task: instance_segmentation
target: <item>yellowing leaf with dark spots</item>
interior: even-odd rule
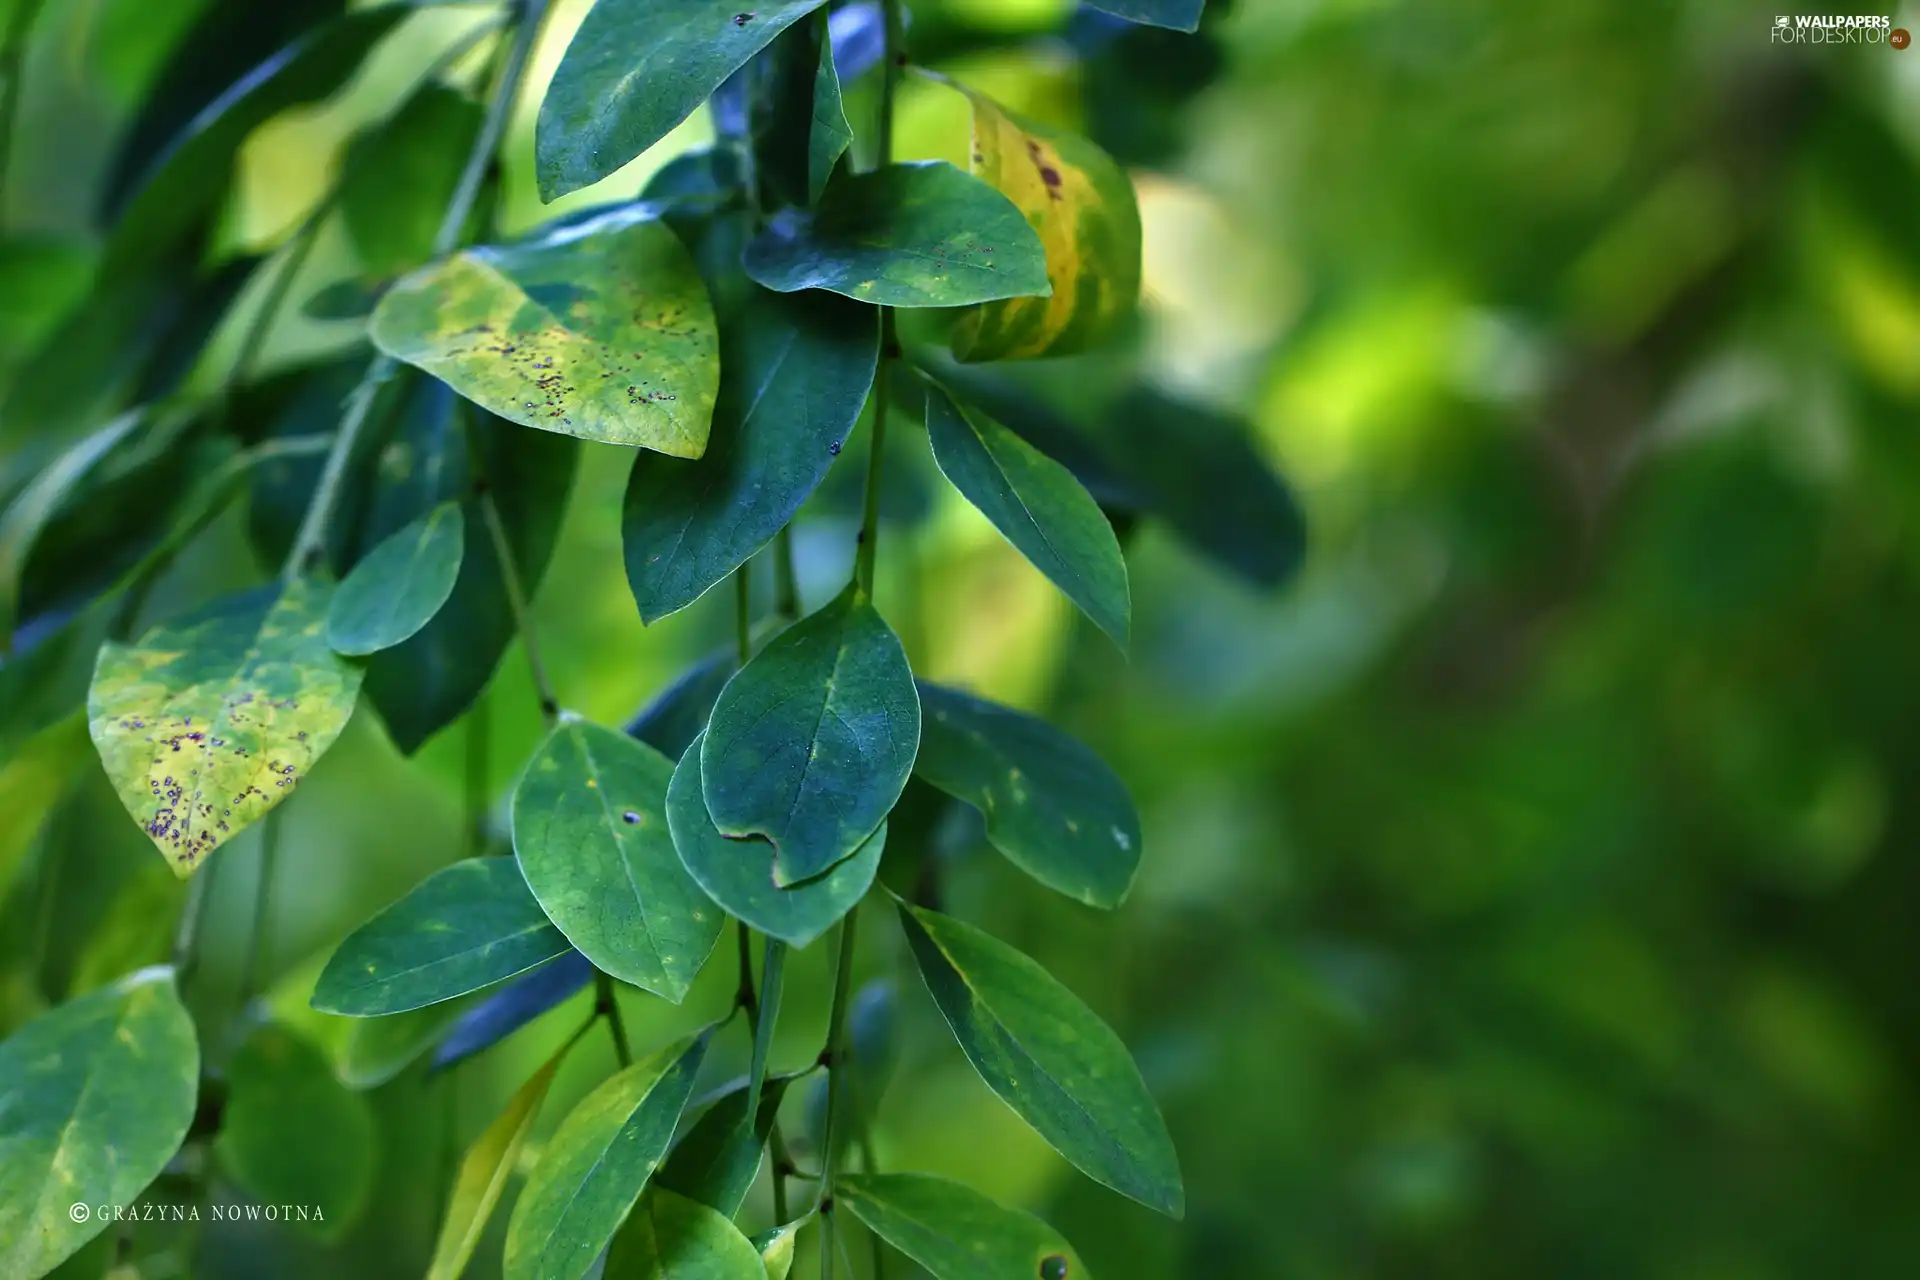
[[[364,668],[332,652],[325,634],[331,586],[299,580],[285,586],[224,599],[185,619],[155,628],[131,646],[108,642],[99,653],[88,698],[89,727],[105,768],[124,804],[182,878],[192,873],[208,854],[282,801],[338,736],[354,706]]]
[[[678,238],[643,205],[603,215],[522,244],[471,248],[402,279],[383,297],[370,322],[370,336],[382,350],[439,378],[468,399],[515,423],[567,435],[696,459],[704,453],[718,385],[718,341],[712,306],[698,270]]]
[[[972,103],[972,172],[1008,197],[1026,217],[1045,249],[1050,295],[1012,298],[985,303],[964,315],[953,330],[953,350],[960,359],[970,361],[1065,355],[1086,351],[1107,337],[1137,309],[1141,278],[1142,228],[1132,183],[1117,163],[1091,141],[1009,112],[976,91],[959,86]]]

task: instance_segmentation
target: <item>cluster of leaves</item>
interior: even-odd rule
[[[1204,548],[1238,502],[1281,551],[1255,550],[1248,575],[1277,579],[1297,543],[1285,498],[1267,474],[1201,442],[1185,464],[1221,479],[1218,511],[1162,502],[1169,451],[1083,440],[973,364],[1088,351],[1129,322],[1140,294],[1140,224],[1129,179],[1094,143],[1026,119],[971,88],[972,167],[891,161],[891,107],[905,23],[897,6],[597,0],[538,110],[540,193],[550,199],[605,179],[709,101],[722,139],[664,168],[639,199],[559,218],[514,241],[489,239],[490,163],[546,11],[539,0],[506,11],[484,106],[430,79],[350,151],[334,196],[370,276],[304,305],[364,319],[372,358],[253,381],[246,366],[315,232],[309,220],[227,386],[196,401],[149,369],[140,405],[40,463],[0,521],[0,620],[19,624],[20,653],[1,670],[8,752],[84,710],[95,747],[126,809],[181,878],[286,800],[365,702],[407,753],[466,713],[516,636],[524,640],[551,727],[512,789],[510,856],[471,858],[438,871],[339,945],[311,997],[447,1064],[481,1051],[592,981],[623,1064],[561,1121],[516,1199],[502,1263],[508,1277],[581,1277],[604,1252],[608,1275],[785,1276],[801,1227],[817,1221],[828,1272],[839,1210],[943,1280],[1085,1274],[1070,1244],[1042,1223],[949,1181],[838,1165],[846,1131],[877,1099],[847,1097],[854,911],[873,892],[891,901],[927,989],[982,1079],[1044,1138],[1099,1183],[1176,1217],[1184,1197],[1172,1142],[1119,1037],[1036,962],[879,881],[893,815],[912,777],[980,811],[991,844],[1046,886],[1096,908],[1119,906],[1141,860],[1141,825],[1123,785],[1099,758],[1039,719],[917,678],[872,596],[888,405],[923,422],[940,473],[1123,650],[1131,622],[1127,567],[1107,511],[1160,511]],[[334,1231],[365,1207],[350,1170],[371,1121],[292,1026],[258,1021],[210,1088],[180,988],[191,959],[191,917],[179,969],[145,969],[46,1013],[0,1046],[0,1248],[6,1275],[43,1275],[107,1225],[67,1205],[125,1206],[197,1142],[238,1188],[264,1202],[321,1204]],[[581,439],[635,450],[622,523],[627,573],[644,621],[678,612],[765,553],[791,579],[787,530],[864,417],[872,444],[856,572],[843,591],[804,617],[795,593],[758,629],[741,603],[739,652],[702,665],[626,733],[562,712],[540,671],[530,602],[550,555]],[[410,6],[393,4],[325,17],[189,117],[144,178],[126,183],[109,258],[158,296],[202,243],[238,141],[273,112],[335,90]],[[753,1070],[701,1105],[693,1091],[718,1025],[630,1060],[613,984],[680,1002],[731,920],[766,938],[760,992],[746,994]],[[785,955],[841,928],[814,1205],[787,1212],[778,1102],[795,1077],[768,1071]],[[258,549],[285,569],[269,583],[126,637],[148,583],[241,490]],[[431,1274],[457,1276],[470,1260],[574,1036],[526,1084],[460,1163]],[[115,519],[115,486],[174,481],[192,474],[156,524]],[[778,1221],[752,1238],[734,1222],[770,1148]],[[138,310],[106,301],[57,336],[82,357]],[[840,88],[862,74],[881,81],[877,137],[856,136]],[[1115,0],[1121,18],[1190,30],[1199,4]],[[309,1159],[299,1129],[346,1136]]]

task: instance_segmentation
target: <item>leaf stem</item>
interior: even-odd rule
[[[801,610],[800,596],[791,527],[790,523],[781,527],[776,535],[774,547],[776,576],[776,610],[789,621],[798,621]]]
[[[469,431],[469,457],[476,474],[477,501],[498,563],[506,596],[525,652],[543,717],[549,727],[558,722],[559,704],[542,659],[531,608],[508,536],[490,487],[480,472],[477,433]]]
[[[171,956],[177,985],[183,993],[190,979],[197,970],[201,929],[211,892],[212,882],[220,862],[212,859],[189,880],[188,896],[177,925]]]
[[[614,981],[605,971],[596,970],[596,1013],[606,1019],[619,1067],[623,1069],[632,1064],[632,1056],[624,1025],[623,1017],[619,1008]]]
[[[21,94],[26,46],[34,23],[45,0],[18,0],[13,10],[0,50],[0,225],[5,223],[5,198],[11,158],[14,126]]]
[[[271,957],[271,909],[273,884],[276,868],[283,809],[275,808],[267,813],[261,827],[260,858],[251,915],[249,945],[241,969],[237,1001],[241,1018],[245,1017],[248,1004],[256,993],[256,987]]]
[[[887,421],[889,372],[898,344],[892,308],[881,308],[881,346],[873,390],[874,410],[861,525],[856,549],[855,582],[860,595],[870,599],[873,593],[885,435]],[[894,103],[903,54],[903,25],[900,0],[882,0],[884,40],[876,165],[881,168],[892,162]]]
[[[786,944],[769,936],[765,941],[760,992],[751,1053],[746,1114],[750,1125],[757,1125],[757,1117],[765,1081],[772,1040],[782,1001]]]
[[[736,615],[736,651],[739,664],[744,667],[752,657],[751,628],[751,584],[749,574],[750,561],[741,564],[734,572]]]
[[[836,1129],[842,1105],[846,1072],[843,1062],[847,1015],[851,989],[858,906],[847,914],[841,925],[838,955],[826,1043],[822,1056],[829,1072],[827,1108],[822,1131],[821,1168],[818,1205],[821,1223],[820,1275],[831,1278],[834,1265],[834,1222],[832,1196],[837,1161],[835,1157]]]
[[[496,153],[547,8],[547,0],[521,0],[515,23],[515,38],[489,100],[488,110],[436,236],[434,256],[443,256],[454,248],[472,210],[481,182]],[[282,574],[288,580],[311,569],[325,548],[328,529],[347,469],[378,392],[399,368],[392,356],[376,355],[353,393]]]

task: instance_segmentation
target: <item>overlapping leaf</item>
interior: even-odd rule
[[[988,840],[1040,882],[1090,905],[1113,909],[1125,899],[1142,856],[1139,817],[1123,783],[1091,750],[1043,720],[924,680],[918,684],[923,710],[923,734],[914,772],[945,792],[969,803],[985,817]]]
[[[1109,336],[1137,310],[1141,279],[1142,231],[1132,181],[1106,153],[1085,138],[1012,113],[976,91],[961,86],[973,107],[971,171],[1008,197],[1024,214],[1045,247],[1051,292],[1045,297],[1009,299],[987,303],[965,315],[954,328],[953,347],[960,359],[977,361],[1073,354],[1088,350]]]
[[[728,1087],[684,1134],[657,1176],[657,1184],[731,1216],[736,1214],[750,1189],[762,1161],[763,1152],[791,1077],[774,1076],[766,1079],[753,1125],[746,1124],[750,1085],[745,1078]]]
[[[905,785],[919,741],[921,710],[901,643],[870,603],[851,587],[836,600],[778,636],[729,682],[715,707],[700,753],[706,806],[719,833],[729,837],[763,836],[773,843],[772,880],[782,888],[813,878],[854,853],[879,825]]]
[[[768,51],[764,86],[754,99],[753,128],[756,155],[761,156],[760,178],[776,201],[808,205],[818,202],[838,161],[852,143],[852,131],[845,114],[826,13],[817,12],[786,30]]]
[[[821,288],[879,306],[948,307],[1049,292],[1045,249],[1019,209],[990,186],[942,161],[892,164],[866,173],[836,177],[813,210],[785,209],[748,245],[743,262],[749,276],[778,293]]]
[[[439,870],[343,941],[320,975],[310,1002],[316,1010],[357,1016],[378,1016],[426,1006],[488,986],[570,951],[566,938],[547,919],[512,858],[477,858]]]
[[[542,102],[535,134],[536,169],[541,199],[549,201],[608,176],[655,143],[696,110],[734,72],[795,21],[820,6],[824,0],[782,0],[745,10],[732,0],[599,0],[588,14],[565,53]]]
[[[1037,1217],[1004,1207],[971,1188],[949,1180],[921,1174],[870,1174],[844,1176],[835,1182],[836,1201],[843,1204],[870,1229],[926,1269],[937,1280],[1009,1280],[1013,1277],[1053,1280],[1086,1280],[1088,1273],[1065,1238]]]
[[[336,651],[350,655],[366,655],[401,644],[427,625],[451,595],[459,575],[464,549],[464,519],[458,503],[445,502],[385,540],[357,564],[333,595],[327,614],[327,641]]]
[[[922,976],[968,1058],[991,1088],[1063,1155],[1091,1177],[1163,1213],[1179,1218],[1185,1206],[1176,1155],[1159,1111],[1120,1039],[1094,1014],[1035,961],[968,924],[900,902],[900,919]]]
[[[698,272],[678,238],[645,205],[617,210],[521,244],[471,248],[402,279],[383,297],[370,322],[369,335],[388,354],[424,369],[493,413],[523,425],[577,437],[657,450],[678,457],[698,457],[704,451],[718,383],[718,347],[712,308]]]
[[[729,839],[714,828],[704,800],[700,739],[696,739],[675,771],[667,794],[667,816],[680,859],[701,889],[728,913],[758,930],[797,948],[805,947],[838,922],[863,897],[874,879],[885,845],[885,822],[854,853],[813,878],[784,888],[775,882],[773,847],[762,839]]]
[[[604,1274],[607,1280],[763,1280],[764,1270],[758,1250],[724,1213],[658,1185],[648,1188],[613,1241]]]
[[[706,455],[693,462],[642,452],[636,458],[627,493],[622,526],[628,578],[644,621],[650,622],[688,605],[767,544],[817,488],[856,422],[872,383],[878,358],[879,326],[875,310],[822,293],[783,297],[753,288],[741,306],[728,312],[722,325],[723,373]]]
[[[504,1280],[579,1280],[612,1238],[664,1155],[694,1083],[708,1040],[704,1034],[666,1047],[634,1063],[598,1086],[562,1121],[520,1194],[509,1224],[503,1263]]]
[[[195,1109],[200,1057],[192,1022],[180,1002],[171,969],[153,968],[71,1001],[35,1019],[0,1044],[0,1275],[30,1277],[45,1274],[112,1223],[110,1212],[75,1218],[68,1210],[77,1203],[96,1210],[128,1206],[164,1168],[186,1137]]]
[[[468,1149],[459,1168],[427,1274],[427,1280],[458,1280],[473,1254],[511,1174],[561,1060],[558,1055],[539,1068],[515,1094],[506,1107]]]
[[[100,651],[87,703],[91,734],[119,797],[177,874],[190,875],[213,850],[282,801],[336,738],[351,713],[362,679],[361,666],[334,653],[325,640],[325,616],[332,588],[306,580],[225,600],[184,620],[157,627],[132,646],[108,643]]]
[[[978,412],[963,410],[938,384],[926,381],[926,424],[934,458],[945,477],[1032,563],[1046,575],[1124,650],[1130,631],[1130,590],[1125,562],[1111,526],[1091,496],[1067,469],[1003,426]]]
[[[669,828],[665,806],[673,762],[640,741],[583,721],[569,720],[553,729],[527,766],[513,797],[512,822],[515,851],[528,883],[545,912],[580,952],[605,972],[676,1002],[681,1000],[718,938],[725,919],[681,865]]]

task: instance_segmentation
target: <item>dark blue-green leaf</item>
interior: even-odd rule
[[[748,245],[743,261],[748,276],[779,293],[822,288],[879,306],[947,307],[1050,292],[1044,251],[1037,235],[1014,204],[991,186],[943,161],[891,164],[870,172],[836,177],[814,210],[785,209]]]
[[[586,1273],[633,1206],[666,1151],[692,1089],[709,1039],[704,1033],[650,1054],[603,1082],[562,1121],[523,1188],[509,1222],[502,1267],[505,1280],[576,1280]]]
[[[733,0],[599,0],[584,20],[562,59],[539,111],[535,139],[536,170],[541,200],[549,201],[608,176],[654,144],[697,109],[722,82],[796,20],[820,6],[823,0],[778,0],[747,11]]]
[[[1184,1194],[1175,1151],[1157,1107],[1123,1043],[1106,1024],[1032,959],[964,922],[900,902],[900,919],[924,981],[970,1061],[990,1087],[1064,1156],[1092,1178],[1176,1219],[1184,1212]]]
[[[760,179],[774,202],[803,205],[818,202],[838,161],[852,143],[852,131],[845,115],[826,14],[818,11],[785,31],[763,57],[766,67],[760,89],[753,99],[754,154],[760,158]]]
[[[1138,814],[1123,783],[1091,750],[1043,720],[924,680],[918,684],[923,708],[923,734],[914,772],[936,787],[972,805],[985,817],[988,840],[1014,863],[1046,885],[1090,905],[1111,909],[1124,901],[1140,862],[1142,838]]]
[[[831,603],[778,636],[729,682],[716,706],[701,750],[705,803],[718,831],[729,837],[762,836],[774,843],[773,878],[782,887],[812,879],[854,853],[881,823],[905,785],[919,741],[921,708],[901,643],[870,603],[851,587]]]
[[[715,944],[725,921],[682,866],[666,821],[667,787],[675,766],[665,756],[633,738],[578,719],[555,727],[526,766],[512,801],[513,843],[526,881],[548,916],[582,954],[610,975],[679,1003]]]
[[[593,965],[577,952],[570,950],[558,958],[503,985],[459,1018],[435,1051],[430,1067],[436,1071],[461,1061],[488,1048],[560,1004],[585,987],[595,972]]]
[[[569,951],[567,940],[547,919],[511,857],[466,860],[436,872],[341,942],[318,979],[310,1004],[317,1010],[354,1016],[376,1016],[422,1007],[486,987]]]
[[[926,423],[934,459],[944,475],[1002,534],[1124,650],[1129,636],[1130,596],[1126,565],[1113,530],[1094,500],[1067,469],[991,418],[962,408],[937,383],[926,382]]]
[[[98,1210],[129,1205],[164,1168],[183,1142],[195,1112],[200,1059],[192,1022],[179,1000],[171,968],[157,967],[141,971],[42,1014],[0,1044],[0,1275],[30,1277],[45,1274],[111,1224],[110,1214],[98,1213],[81,1222],[70,1217],[69,1206],[83,1204]]]
[[[628,577],[643,621],[652,622],[691,603],[766,545],[819,485],[854,426],[874,378],[880,340],[877,311],[830,295],[809,294],[787,297],[752,288],[744,304],[721,317],[722,379],[705,456],[691,461],[646,451],[637,453],[626,496],[622,531]]]
[[[796,948],[805,947],[840,920],[863,897],[873,881],[885,844],[885,821],[853,854],[812,879],[784,888],[775,883],[772,846],[760,839],[731,839],[720,834],[708,815],[702,782],[701,741],[697,738],[677,767],[667,793],[667,815],[676,848],[687,871],[712,900],[737,919]]]
[[[339,653],[364,656],[401,644],[427,625],[452,594],[464,555],[464,520],[459,504],[447,501],[383,541],[356,565],[334,594],[327,613],[327,642]]]
[[[734,647],[729,645],[689,667],[648,703],[625,725],[625,732],[677,761],[690,743],[704,731],[715,702],[737,667]]]

